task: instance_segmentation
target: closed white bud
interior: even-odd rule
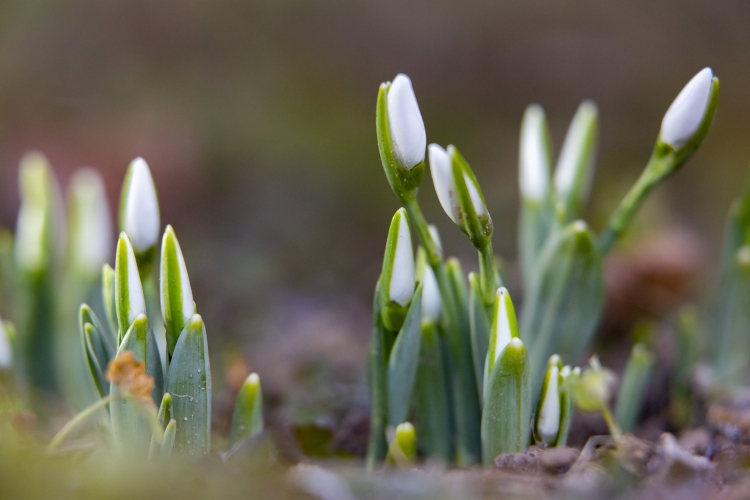
[[[139,157],[131,162],[123,191],[123,197],[121,209],[121,229],[127,233],[135,251],[143,252],[157,245],[160,234],[160,214],[157,193],[151,173],[146,161]]]
[[[660,137],[663,142],[678,150],[688,142],[696,133],[703,119],[708,105],[713,83],[713,74],[711,69],[706,67],[695,75],[680,92],[664,115],[661,126]]]
[[[547,130],[545,115],[541,106],[535,104],[528,107],[524,116],[521,129],[519,160],[519,182],[521,195],[523,199],[538,201],[548,196],[550,176],[551,161],[549,156]]]
[[[559,197],[572,203],[582,203],[587,197],[593,175],[598,127],[598,112],[596,104],[591,101],[584,101],[579,107],[568,129],[559,157],[554,176],[555,189]]]
[[[559,371],[558,366],[554,365],[549,368],[547,375],[547,383],[545,392],[542,395],[541,406],[537,423],[536,433],[543,442],[548,443],[554,443],[557,437],[559,431],[561,410],[560,406],[559,383]]]
[[[86,275],[94,277],[100,273],[102,266],[110,256],[112,251],[112,221],[104,183],[99,173],[90,168],[85,168],[76,172],[71,181],[70,188],[70,204],[71,208],[70,219],[70,257],[74,268]]]
[[[10,369],[12,364],[12,350],[11,343],[2,320],[0,318],[0,369]]]
[[[393,153],[398,164],[407,169],[411,169],[425,160],[426,134],[424,124],[409,77],[400,73],[393,81],[387,94],[387,108]]]
[[[404,306],[408,305],[414,293],[415,277],[415,269],[414,254],[412,244],[411,232],[406,211],[402,208],[395,214],[393,223],[398,224],[397,229],[395,245],[395,249],[392,255],[393,260],[391,270],[390,283],[388,291],[389,300]]]
[[[438,322],[442,311],[442,302],[439,287],[433,270],[431,266],[425,262],[422,271],[422,282],[423,286],[422,297],[422,317],[426,320],[432,322]]]
[[[518,337],[517,322],[513,305],[508,290],[504,287],[500,287],[496,292],[493,321],[492,326],[495,332],[494,339],[494,359],[497,361],[505,347],[508,345],[513,338]]]
[[[459,220],[460,208],[452,171],[452,161],[445,149],[436,144],[430,144],[428,148],[429,154],[430,169],[435,189],[440,203],[446,213],[454,223],[458,224]]]

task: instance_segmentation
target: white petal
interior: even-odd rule
[[[520,143],[519,174],[520,191],[523,198],[531,200],[540,200],[547,196],[549,188],[550,162],[546,143],[547,139],[544,132],[544,123],[545,119],[544,112],[540,106],[532,105],[527,109],[522,123]]]
[[[452,173],[452,161],[446,150],[436,144],[431,144],[428,148],[431,174],[436,192],[441,205],[447,214],[453,221],[454,223],[458,223],[459,217],[459,206]]]
[[[423,121],[410,79],[405,74],[400,74],[393,80],[387,95],[387,106],[390,130],[394,155],[399,164],[405,168],[410,169],[425,160],[426,134]]]
[[[558,434],[560,421],[560,406],[558,386],[558,376],[559,372],[558,367],[553,365],[549,370],[549,378],[541,409],[537,426],[537,432],[544,442],[552,442]]]
[[[438,284],[432,267],[425,263],[423,273],[422,309],[422,317],[427,320],[434,322],[439,320],[442,310],[442,303]]]
[[[468,192],[476,213],[479,217],[487,214],[487,210],[485,205],[480,194],[477,186],[465,172],[464,175],[464,181],[467,187]]]
[[[662,141],[670,145],[676,150],[680,148],[691,139],[699,127],[705,113],[711,93],[713,74],[708,66],[695,75],[680,92],[667,111],[662,121],[660,136]]]
[[[409,303],[414,292],[415,276],[415,272],[414,255],[412,245],[411,232],[404,209],[400,209],[397,213],[399,220],[398,233],[389,291],[389,299],[405,306]]]
[[[141,314],[146,314],[146,309],[143,289],[140,278],[135,255],[131,243],[127,237],[125,237],[127,252],[128,297],[130,307],[128,313],[128,320],[130,324]]]
[[[587,164],[581,165],[580,162],[586,142],[585,137],[592,121],[597,118],[597,106],[591,101],[584,101],[579,107],[569,127],[563,144],[555,171],[554,179],[556,192],[564,198],[576,188],[576,182],[590,183],[591,171],[591,164],[595,158],[592,152]],[[580,179],[581,169],[589,171],[583,173],[587,175],[587,179]],[[582,187],[581,196],[585,196],[589,185]]]
[[[124,211],[124,230],[130,238],[134,249],[140,253],[158,244],[160,230],[160,215],[157,195],[153,179],[146,161],[139,157],[134,160],[131,164],[132,171],[127,190]]]
[[[496,314],[494,320],[496,327],[496,338],[494,356],[497,361],[505,347],[510,343],[513,338],[511,333],[511,329],[508,306],[509,299],[506,287],[500,287],[496,293],[496,297],[499,302]]]
[[[0,368],[5,369],[11,368],[12,360],[12,350],[11,345],[4,327],[2,320],[0,318]]]

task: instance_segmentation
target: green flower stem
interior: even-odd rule
[[[655,359],[654,355],[650,349],[640,342],[633,346],[629,360],[622,379],[615,409],[616,420],[622,430],[626,432],[632,432],[635,428],[644,404],[651,372]]]
[[[601,412],[604,419],[612,436],[616,443],[620,443],[619,442],[622,436],[622,433],[613,416],[608,407],[606,405],[602,407]]]
[[[97,401],[77,414],[74,418],[67,422],[63,428],[58,432],[50,442],[47,448],[47,453],[53,453],[64,440],[68,434],[89,417],[96,413],[99,410],[105,407],[111,402],[119,398],[125,396],[121,393],[115,393]]]
[[[407,211],[411,222],[416,228],[419,239],[426,252],[428,262],[433,268],[442,263],[443,256],[440,247],[434,240],[428,228],[428,225],[421,211],[418,201],[414,197],[410,197],[403,206]]]
[[[491,308],[494,302],[495,293],[500,284],[492,246],[490,242],[479,250],[479,258],[480,280],[484,303],[488,310],[488,318],[491,317]]]

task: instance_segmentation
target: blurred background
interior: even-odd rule
[[[142,155],[151,166],[161,199],[162,222],[175,226],[188,266],[196,302],[208,325],[215,383],[229,388],[253,369],[259,371],[276,417],[298,423],[343,420],[357,433],[366,428],[367,396],[363,382],[373,289],[378,276],[390,217],[398,206],[381,169],[376,142],[374,112],[378,85],[403,71],[411,77],[431,142],[456,144],[471,164],[483,188],[495,225],[494,249],[506,259],[511,280],[515,277],[518,131],[525,106],[535,101],[545,106],[557,154],[577,104],[588,97],[598,102],[601,119],[599,161],[587,218],[597,231],[638,175],[649,156],[664,112],[683,85],[702,67],[710,65],[722,81],[722,96],[715,124],[703,146],[683,170],[658,188],[640,214],[637,225],[608,264],[610,303],[604,323],[613,332],[626,332],[641,315],[668,315],[677,303],[701,299],[700,290],[713,285],[725,213],[744,182],[750,157],[750,2],[740,1],[543,2],[539,1],[403,2],[181,0],[77,1],[4,0],[0,5],[0,226],[14,228],[18,207],[17,164],[29,148],[45,152],[64,186],[76,168],[91,165],[103,173],[114,214],[125,169],[132,158]],[[461,257],[467,271],[476,267],[475,250],[441,210],[427,175],[419,197],[428,220],[439,226],[447,254]],[[644,292],[657,310],[642,310]]]

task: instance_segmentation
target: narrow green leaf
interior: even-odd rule
[[[112,333],[113,343],[118,343],[118,324],[116,308],[115,289],[115,271],[110,265],[105,263],[102,268],[102,300],[106,313],[107,323]]]
[[[95,327],[90,323],[86,323],[81,330],[82,334],[82,340],[87,363],[95,387],[100,397],[106,397],[109,392],[109,385],[106,379],[104,372],[97,356],[97,352],[94,346],[95,342],[92,338],[98,335]]]
[[[559,231],[549,243],[540,258],[538,279],[534,283],[524,304],[521,337],[529,347],[530,363],[535,394],[539,393],[547,359],[556,352],[564,359],[577,362],[588,347],[596,328],[603,306],[603,274],[601,257],[595,245],[593,236],[583,221],[576,221]]]
[[[210,454],[211,404],[211,380],[207,341],[204,323],[200,315],[195,314],[188,323],[178,339],[170,365],[167,384],[167,389],[173,399],[173,418],[178,422],[174,448],[177,453],[193,456],[204,456]]]
[[[385,329],[382,323],[380,292],[380,279],[376,285],[373,309],[373,317],[372,338],[368,353],[368,380],[370,399],[370,430],[366,462],[367,470],[373,470],[375,463],[385,459],[387,451],[387,443],[385,433],[385,429],[388,412],[386,356],[385,351]]]
[[[566,446],[574,408],[573,394],[572,390],[580,375],[580,368],[577,367],[571,370],[570,366],[566,365],[560,372],[560,376],[562,380],[560,395],[561,403],[561,415],[560,428],[556,444],[557,447],[561,447]]]
[[[166,330],[167,345],[170,354],[172,354],[178,338],[187,323],[195,312],[193,297],[185,262],[180,246],[172,226],[168,225],[164,233],[162,241],[160,277],[161,297],[161,308]]]
[[[172,414],[172,400],[171,396],[168,392],[164,392],[157,416],[157,421],[159,428],[165,430],[169,422],[174,420],[171,418]],[[152,461],[162,448],[164,440],[164,434],[160,435],[152,434],[149,450],[149,460]]]
[[[452,458],[452,445],[451,440],[450,417],[451,407],[448,399],[449,387],[446,383],[446,372],[443,361],[443,355],[441,350],[439,328],[437,324],[429,322],[422,322],[422,330],[421,351],[415,390],[416,398],[416,423],[419,430],[418,441],[419,447],[427,457],[449,463]]]
[[[630,357],[623,376],[618,395],[615,410],[615,420],[623,432],[632,432],[636,426],[645,402],[651,372],[655,359],[653,352],[645,345],[637,342],[632,348]]]
[[[135,320],[126,334],[120,346],[120,350],[128,350],[133,352],[137,361],[143,361],[146,365],[146,372],[154,378],[155,386],[152,395],[155,404],[161,404],[164,392],[164,381],[161,360],[154,336],[147,318],[144,314],[140,314]]]
[[[133,248],[127,235],[123,231],[120,235],[117,246],[115,273],[115,293],[116,313],[118,325],[118,345],[122,342],[124,336],[137,316],[141,314],[146,314],[146,308],[143,289]]]
[[[469,278],[470,290],[469,297],[470,327],[472,355],[479,396],[483,396],[485,377],[485,366],[490,338],[490,321],[487,316],[482,294],[481,286],[479,282],[479,276],[475,273],[469,273]]]
[[[407,314],[389,357],[387,370],[388,414],[388,425],[395,426],[407,421],[419,361],[421,338],[421,310],[422,286],[420,283],[415,291]]]
[[[262,396],[262,391],[259,377],[257,373],[251,373],[243,384],[236,398],[232,417],[230,439],[232,446],[238,442],[253,436],[263,431],[264,426]]]
[[[515,337],[505,348],[497,361],[487,384],[481,424],[482,440],[482,455],[485,466],[490,467],[497,456],[506,453],[516,453],[524,451],[529,441],[532,397],[528,358],[526,350],[521,340]]]
[[[172,454],[175,446],[176,430],[177,427],[175,419],[171,419],[168,424],[165,430],[161,446],[160,453],[160,458],[169,458]]]

